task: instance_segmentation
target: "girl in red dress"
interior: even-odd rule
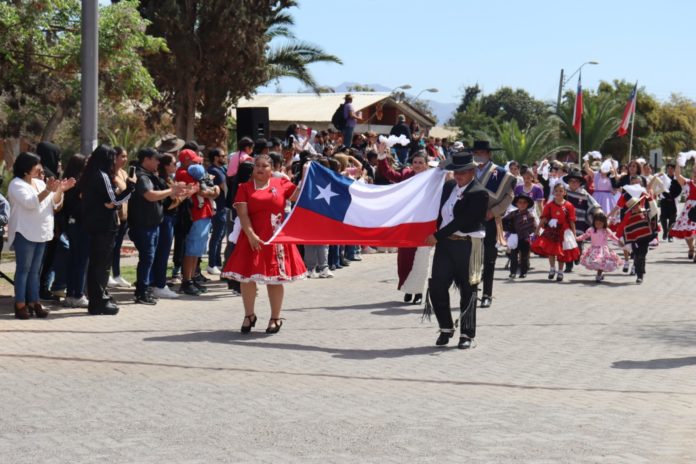
[[[550,266],[548,279],[552,280],[555,276],[558,282],[563,281],[563,263],[575,261],[579,257],[580,253],[576,243],[574,248],[564,250],[564,235],[566,230],[571,230],[574,238],[576,234],[575,227],[576,215],[574,206],[565,199],[566,190],[563,184],[559,182],[553,187],[553,200],[545,204],[537,232],[538,238],[531,243],[531,251],[539,255],[548,257]],[[556,271],[556,261],[559,265]]]
[[[280,316],[284,291],[282,284],[305,278],[306,269],[301,256],[295,245],[283,244],[264,245],[283,221],[286,201],[295,201],[299,194],[299,188],[286,179],[272,177],[272,159],[267,155],[261,155],[256,158],[252,179],[239,186],[233,205],[237,211],[243,231],[223,271],[223,276],[240,282],[245,314],[244,322],[241,329],[242,333],[249,333],[257,320],[254,308],[258,284],[266,284],[271,307],[271,317],[265,333],[277,333],[283,324]]]

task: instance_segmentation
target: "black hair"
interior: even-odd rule
[[[596,221],[600,220],[603,224],[604,229],[608,229],[608,219],[606,215],[600,208],[596,208],[594,212],[593,213],[592,226],[594,227],[595,220]]]
[[[124,148],[120,146],[114,146],[113,148],[115,152],[115,156],[117,157],[126,152],[125,148]]]
[[[99,176],[103,173],[107,175],[113,183],[114,175],[114,168],[116,152],[111,146],[105,144],[101,144],[94,150],[87,161],[87,163],[80,181],[80,191],[87,191],[86,185],[81,184],[85,184],[87,179],[93,178]]]
[[[212,164],[215,158],[222,155],[223,153],[221,149],[217,148],[213,148],[208,151],[207,156],[208,161]]]
[[[676,168],[676,164],[673,162],[669,162],[665,164],[666,168]]]
[[[63,173],[63,179],[75,178],[77,180],[79,180],[84,170],[86,163],[86,157],[81,154],[75,154],[71,156]]]
[[[241,151],[247,148],[255,146],[254,145],[254,143],[252,139],[248,137],[243,137],[238,141],[237,146],[239,151]]]
[[[285,133],[285,138],[287,142],[290,139],[295,137],[295,132],[298,126],[298,125],[293,123],[288,126]]]
[[[182,150],[187,149],[193,150],[193,151],[197,153],[201,151],[201,146],[195,141],[188,141],[183,145]]]
[[[152,157],[156,157],[158,155],[158,151],[155,149],[150,147],[146,147],[140,149],[137,154],[137,158],[139,163],[143,163],[141,162],[146,158]]]
[[[427,164],[428,160],[428,156],[426,151],[424,150],[417,150],[410,158],[408,163],[412,163],[415,158],[420,157],[424,159]]]
[[[166,171],[166,167],[173,163],[177,162],[176,161],[173,155],[169,154],[164,154],[159,158],[160,162],[158,166],[158,173],[159,177],[166,178],[170,177]]]
[[[37,155],[33,153],[29,152],[21,152],[15,160],[13,166],[13,173],[14,177],[22,178],[28,174],[35,166],[41,163],[41,158]]]
[[[530,170],[529,166],[525,164],[521,164],[520,167],[520,175],[524,175]]]
[[[274,168],[277,166],[282,166],[283,160],[282,156],[276,152],[272,152],[268,154],[271,159]]]
[[[282,143],[280,139],[276,137],[272,137],[270,140],[271,144],[275,147],[278,146],[282,146]]]
[[[373,150],[371,150],[367,152],[366,155],[367,160],[370,160],[378,157],[378,153]]]
[[[639,175],[631,175],[629,181],[631,182],[634,180],[639,180],[641,186],[646,187],[646,184],[645,179],[643,176]]]

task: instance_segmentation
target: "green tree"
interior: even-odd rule
[[[67,118],[76,116],[79,109],[80,91],[80,0],[38,0],[30,2],[0,2],[0,74],[6,117],[0,132],[6,136],[33,135],[42,140],[51,140],[62,122]],[[100,88],[102,105],[120,104],[125,101],[136,101],[146,103],[158,95],[154,82],[142,63],[143,56],[165,50],[164,42],[145,34],[147,24],[137,12],[137,0],[127,0],[115,5],[104,6],[100,10],[100,48]]]
[[[601,150],[604,143],[615,135],[620,123],[623,106],[615,98],[604,95],[599,95],[589,90],[583,90],[583,103],[584,109],[582,121],[582,152],[580,156],[589,151]],[[550,118],[560,128],[560,136],[559,145],[571,146],[574,151],[579,152],[578,141],[578,135],[573,127],[573,117],[575,97],[574,92],[567,92],[565,101],[561,104],[560,111]]]
[[[557,126],[549,118],[544,122],[521,130],[516,120],[506,121],[500,124],[496,123],[496,137],[490,142],[503,150],[495,153],[497,161],[502,163],[513,160],[530,165],[534,162],[554,153],[573,148],[567,145],[558,145]]]
[[[258,87],[283,77],[292,77],[316,91],[317,85],[307,66],[316,62],[341,62],[337,57],[327,54],[318,46],[296,41],[290,29],[294,21],[288,10],[298,5],[295,0],[141,0],[140,13],[152,22],[147,32],[165,39],[172,53],[148,60],[148,65],[164,95],[164,102],[173,108],[178,135],[189,139],[193,138],[196,125],[196,112],[200,113],[197,135],[204,144],[210,146],[224,146],[228,136],[226,124],[228,109],[243,97],[250,97]],[[275,39],[287,39],[278,46],[270,43]]]
[[[516,121],[520,128],[524,128],[533,126],[538,124],[545,120],[551,113],[549,107],[546,103],[535,99],[526,91],[522,89],[513,89],[509,87],[502,87],[492,94],[481,97],[481,111],[493,118],[499,121]]]
[[[657,135],[654,141],[655,146],[661,146],[666,156],[673,157],[678,153],[696,148],[696,102],[677,94],[673,94],[668,102],[664,103],[659,109],[659,117],[656,126],[656,131]]]

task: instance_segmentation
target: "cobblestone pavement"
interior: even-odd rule
[[[259,323],[251,337],[240,335],[241,300],[230,296],[220,283],[206,297],[161,303],[155,307],[135,306],[127,293],[117,294],[123,309],[117,317],[91,317],[80,311],[58,310],[47,320],[15,321],[6,303],[0,316],[0,463],[165,463],[256,462],[309,463],[343,462],[592,463],[696,463],[696,264],[688,263],[684,243],[665,243],[648,255],[648,273],[641,287],[628,275],[610,274],[605,283],[596,286],[590,273],[581,269],[559,284],[546,281],[547,263],[537,258],[527,281],[508,282],[499,269],[493,308],[479,311],[478,347],[470,351],[434,348],[436,325],[420,321],[420,308],[402,304],[395,288],[395,255],[371,255],[337,273],[336,279],[299,282],[286,288],[286,324],[277,336],[263,333],[269,312],[263,289],[258,304]]]

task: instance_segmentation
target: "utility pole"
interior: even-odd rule
[[[560,75],[558,93],[556,110],[557,114],[560,110],[560,107],[562,95],[562,91],[564,84],[564,70],[562,69],[561,68]]]
[[[97,145],[98,117],[98,64],[99,60],[98,53],[98,19],[99,15],[98,6],[98,0],[82,0],[81,23],[81,141],[81,153],[88,157]]]

